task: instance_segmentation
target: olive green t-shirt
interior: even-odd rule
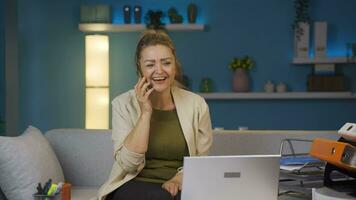
[[[155,183],[163,183],[168,180],[172,178],[177,172],[178,168],[183,166],[183,157],[189,155],[187,144],[184,137],[182,129],[179,122],[178,116],[176,110],[160,110],[154,109],[151,117],[150,128],[150,133],[149,138],[148,149],[145,156],[146,158],[146,164],[142,171],[138,175],[135,179],[137,180]]]

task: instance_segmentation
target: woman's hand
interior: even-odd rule
[[[150,95],[154,89],[152,88],[148,89],[150,83],[148,82],[146,77],[141,77],[135,86],[136,97],[137,97],[141,111],[141,113],[146,113],[151,114],[152,112],[152,106],[151,101],[149,98]]]
[[[163,182],[162,188],[163,188],[169,192],[173,197],[177,195],[178,191],[182,189],[182,173],[179,173],[171,179],[164,183]]]

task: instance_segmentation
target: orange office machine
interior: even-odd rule
[[[315,189],[313,192],[313,200],[327,200],[331,199],[336,200],[343,200],[356,199],[356,124],[352,123],[346,123],[338,132],[341,136],[338,141],[320,138],[314,139],[310,151],[310,155],[326,162],[324,173],[324,187]],[[337,174],[341,175],[341,178],[336,176]]]
[[[356,147],[348,143],[326,139],[318,138],[317,138],[313,140],[313,143],[310,151],[310,155],[317,158],[321,160],[323,160],[340,168],[347,170],[356,172]]]

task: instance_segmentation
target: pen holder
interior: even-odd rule
[[[35,200],[61,200],[61,194],[53,195],[54,196],[44,195],[39,194],[35,194],[33,195],[34,199]]]

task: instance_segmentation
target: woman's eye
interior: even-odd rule
[[[147,64],[149,65],[146,65],[146,67],[153,67],[155,65],[151,64]]]
[[[165,66],[167,66],[171,64],[171,62],[167,62],[163,63]]]

